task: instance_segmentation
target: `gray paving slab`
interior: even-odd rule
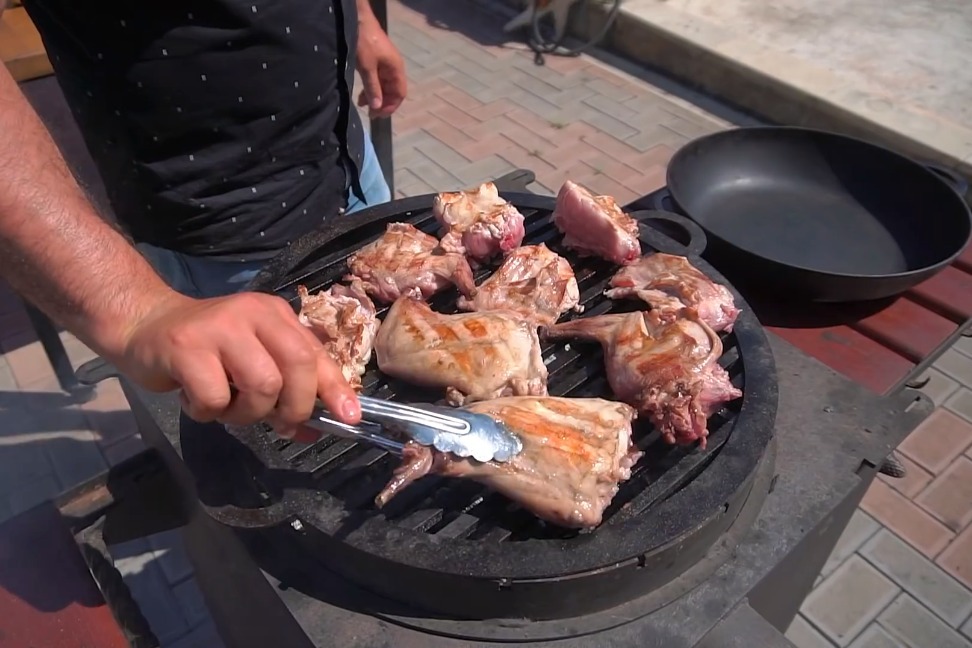
[[[972,641],[950,628],[941,620],[906,593],[902,593],[880,614],[879,623],[888,633],[910,648],[970,648]]]
[[[897,640],[879,625],[872,624],[862,632],[854,642],[848,648],[908,648]]]
[[[945,407],[951,411],[971,422],[972,422],[972,391],[967,387],[961,387],[945,401]]]
[[[784,636],[798,648],[835,648],[835,644],[831,642],[821,633],[802,615],[798,614],[786,632]]]
[[[861,510],[857,510],[853,515],[821,573],[822,578],[828,576],[870,539],[870,538],[882,528],[871,516]]]

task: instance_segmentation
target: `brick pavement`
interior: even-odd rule
[[[411,95],[394,120],[396,190],[402,196],[461,187],[524,166],[537,172],[536,191],[554,193],[567,176],[626,202],[663,184],[665,164],[675,149],[690,138],[725,127],[728,122],[640,78],[650,75],[621,72],[587,56],[571,59],[550,58],[539,68],[521,46],[502,47],[499,29],[503,21],[477,9],[477,2],[450,3],[410,0],[390,6],[392,36],[407,59]],[[910,472],[907,480],[880,480],[868,494],[788,635],[799,647],[972,646],[972,577],[970,573],[972,550],[972,343],[965,339],[937,363],[926,390],[943,407],[901,447]],[[0,285],[0,521],[50,497],[142,447],[120,388],[113,381],[99,386],[95,400],[79,406],[61,393],[17,298]],[[165,648],[219,647],[176,533],[169,533],[111,548],[115,557]],[[91,357],[90,351],[68,334],[63,335],[75,366]],[[706,100],[679,90],[702,106]]]

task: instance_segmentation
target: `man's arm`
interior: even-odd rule
[[[279,424],[282,435],[294,434],[295,424],[308,419],[317,396],[346,423],[356,423],[360,416],[357,399],[338,369],[308,328],[302,326],[285,300],[253,293],[208,300],[193,300],[170,289],[126,239],[96,214],[43,125],[4,66],[0,65],[0,274],[19,293],[144,387],[160,391],[182,388],[187,413],[195,419],[245,424],[269,417]]]
[[[46,129],[5,68],[0,71],[0,175],[0,274],[21,294],[100,353],[118,354],[118,343],[127,339],[133,324],[142,318],[159,299],[168,295],[167,287],[123,236],[107,224],[93,210]]]

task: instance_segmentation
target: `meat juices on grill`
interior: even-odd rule
[[[436,238],[419,230],[409,223],[393,223],[386,226],[386,231],[381,237],[350,256],[347,262],[351,275],[361,279],[367,293],[376,299],[389,303],[407,293],[426,299],[451,285],[455,285],[463,296],[471,297],[476,293],[472,269],[463,254],[445,250]]]
[[[505,254],[519,247],[525,235],[524,218],[516,208],[501,197],[494,183],[486,181],[477,188],[455,192],[438,193],[433,202],[433,214],[441,226],[442,244],[446,249],[463,253],[476,262],[486,262],[498,254]]]
[[[403,461],[390,481],[376,499],[377,506],[381,507],[412,482],[427,474],[472,479],[504,495],[542,519],[564,527],[577,528],[593,528],[601,523],[604,511],[618,491],[619,483],[630,478],[632,468],[643,454],[632,442],[632,422],[636,417],[635,409],[622,403],[596,398],[530,397],[509,397],[475,403],[465,409],[488,415],[506,424],[523,442],[523,451],[507,463],[479,462],[410,442],[406,445]]]
[[[720,338],[691,308],[685,308],[681,317],[670,323],[655,311],[603,315],[560,323],[546,328],[543,334],[546,339],[568,338],[598,341],[603,347],[608,381],[615,397],[645,412],[668,443],[690,444],[698,440],[702,449],[706,448],[708,431],[706,421],[726,403],[742,396],[742,392],[732,385],[727,372],[717,363],[724,350]]]
[[[667,322],[674,322],[684,307],[693,307],[702,320],[716,332],[724,331],[730,332],[739,313],[732,294],[726,287],[712,281],[690,263],[686,257],[654,252],[645,256],[636,262],[619,270],[610,281],[611,288],[605,291],[605,295],[613,299],[636,297],[647,303]]]
[[[596,196],[582,186],[567,180],[560,189],[552,217],[554,224],[564,235],[563,244],[583,256],[597,256],[619,265],[625,265],[638,259],[641,255],[638,224],[618,206],[614,198],[607,196]]]
[[[572,269],[567,260],[552,251],[543,243],[536,245],[521,246],[508,255],[500,267],[477,288],[477,294],[472,300],[461,298],[456,302],[460,309],[482,312],[496,310],[509,310],[538,325],[554,324],[562,314],[572,309],[580,311],[578,285]]]
[[[380,323],[376,316],[375,306],[366,293],[360,280],[355,279],[349,286],[336,284],[312,296],[304,285],[298,285],[297,291],[301,301],[301,309],[298,317],[300,322],[312,330],[341,369],[344,377],[354,389],[361,388],[361,378],[370,359],[374,342]]]
[[[455,405],[504,396],[546,395],[547,370],[542,358],[537,328],[512,312],[500,311],[446,315],[435,312],[427,303],[404,295],[396,301],[389,310],[376,338],[375,351],[379,368],[385,374],[417,385],[445,389],[447,401]]]

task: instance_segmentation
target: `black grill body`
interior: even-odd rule
[[[660,217],[670,229],[672,217],[638,211],[643,250],[683,254],[708,277],[731,288],[741,312],[732,334],[722,336],[725,349],[721,362],[744,395],[711,418],[708,450],[665,445],[645,417],[635,422],[635,440],[645,454],[606,512],[601,526],[585,534],[547,524],[474,482],[429,476],[408,487],[380,511],[372,503],[399,460],[372,446],[330,436],[309,445],[279,440],[263,425],[232,430],[255,459],[249,471],[268,505],[257,510],[228,505],[210,513],[226,524],[249,528],[288,524],[307,556],[376,593],[426,611],[430,617],[464,619],[563,619],[606,610],[660,588],[700,560],[730,526],[751,493],[755,471],[773,439],[777,402],[775,363],[763,329],[741,296],[701,257],[698,239],[687,246],[649,226]],[[282,296],[299,310],[296,286],[302,284],[314,293],[346,275],[346,257],[381,235],[390,222],[408,222],[433,235],[437,227],[431,212],[432,194],[390,202],[348,217],[337,228],[306,236],[268,264],[249,288]],[[554,199],[526,193],[503,193],[526,216],[526,244],[544,243],[570,261],[580,287],[584,312],[567,318],[633,310],[644,306],[607,299],[602,293],[617,267],[596,259],[581,258],[561,246],[561,235],[550,222]],[[547,342],[543,348],[550,395],[611,398],[599,345]],[[443,395],[388,379],[372,367],[363,379],[363,393],[380,398],[430,402]],[[455,313],[456,291],[450,289],[430,300],[435,311]],[[492,271],[484,268],[477,273],[477,284]],[[388,310],[379,306],[379,318]]]

